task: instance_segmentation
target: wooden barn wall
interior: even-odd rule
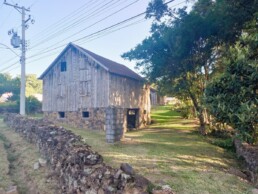
[[[43,111],[76,111],[91,107],[106,107],[108,104],[108,83],[109,75],[107,71],[102,68],[94,61],[90,58],[86,57],[76,50],[70,48],[51,69],[45,76],[43,80]],[[61,73],[61,62],[65,61],[67,64],[67,70]]]
[[[109,104],[112,106],[118,106],[122,108],[138,108],[141,106],[143,90],[144,84],[143,83],[136,80],[124,77],[119,76],[114,74],[110,74],[110,87],[109,100]]]

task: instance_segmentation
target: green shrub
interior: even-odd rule
[[[42,103],[36,98],[32,96],[28,96],[30,97],[26,97],[26,113],[29,114],[34,114],[40,112],[42,107]]]
[[[19,112],[19,108],[16,102],[13,102],[12,101],[8,102],[0,103],[0,113],[9,112],[17,113]]]
[[[208,84],[205,93],[206,98],[205,99],[207,107],[212,115],[215,117],[218,122],[225,123],[233,127],[241,138],[249,143],[254,143],[257,141],[258,107],[258,100],[257,96],[258,86],[258,68],[255,51],[257,52],[257,42],[253,46],[254,41],[252,36],[245,36],[243,40],[230,49],[229,56],[223,58],[223,62],[226,67],[225,72],[219,77]]]
[[[218,139],[213,139],[211,143],[214,145],[221,147],[225,149],[233,151],[234,149],[233,139],[231,138],[225,138],[227,139],[221,138],[216,138]]]

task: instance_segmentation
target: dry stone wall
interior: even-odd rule
[[[258,147],[253,146],[249,145],[246,143],[242,143],[240,140],[236,139],[235,138],[234,143],[236,150],[237,156],[243,159],[243,160],[246,170],[245,175],[246,173],[251,182],[255,184],[258,188]]]
[[[115,169],[105,164],[101,155],[91,149],[92,148],[83,142],[80,136],[77,136],[70,131],[58,126],[52,125],[43,120],[29,119],[16,114],[6,114],[4,120],[9,126],[26,139],[37,146],[40,152],[48,162],[49,165],[53,172],[51,176],[59,180],[60,186],[60,193],[93,194],[118,194],[123,193],[134,194],[147,193],[148,187],[150,183],[147,179],[139,175],[135,174],[128,164],[123,164],[120,169]]]

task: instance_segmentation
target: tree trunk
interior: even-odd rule
[[[189,90],[188,90],[190,97],[192,101],[197,112],[197,116],[199,120],[200,124],[199,132],[203,135],[206,135],[205,127],[206,125],[204,117],[204,113],[202,108],[200,107],[196,98],[193,93]]]

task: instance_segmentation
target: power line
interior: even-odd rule
[[[140,0],[136,0],[131,3],[112,13],[97,21],[86,27],[82,29],[79,30],[81,31],[78,31],[70,35],[64,39],[62,41],[70,38],[81,33],[86,30],[98,24],[99,23],[104,21],[114,15],[124,10],[134,4]],[[39,44],[43,43],[45,41],[49,39],[46,39],[41,42],[37,44]],[[56,37],[51,37],[54,38]],[[33,47],[34,48],[37,46]],[[66,30],[65,28],[64,30]]]
[[[97,37],[91,37],[93,38],[86,41],[87,42],[89,42],[97,39],[107,35],[116,31],[129,27],[136,24],[140,23],[144,21],[146,21],[146,19],[142,19],[140,20],[139,20],[133,23],[119,28],[108,32],[108,33],[100,35],[95,36]],[[27,64],[31,64],[32,63],[40,60],[46,57],[52,56],[57,54],[61,52],[59,50],[57,51],[52,53],[45,56],[43,56],[41,57],[28,62],[27,63]],[[19,68],[19,66],[16,66],[15,65],[18,63],[14,63],[12,66],[15,66],[14,68],[11,69],[6,72],[9,72],[15,69]],[[85,41],[83,42],[84,44],[85,42]],[[28,59],[30,59],[29,57]],[[63,48],[63,45],[62,46]]]
[[[88,40],[85,40],[81,42],[79,43],[82,44],[93,41],[94,40],[98,39],[109,34],[123,29],[131,26],[137,24],[141,23],[147,20],[143,18],[144,19],[141,19],[135,22],[119,28],[117,29],[112,30],[104,33],[102,34],[96,35],[96,37],[93,37]]]
[[[83,9],[85,5],[86,7],[90,2],[91,4],[91,1],[87,3],[82,6],[78,9],[74,11],[78,11],[79,9]],[[9,63],[13,61],[12,59],[9,59],[3,62],[1,63],[7,64],[5,63]],[[62,19],[58,21],[60,21],[66,19],[66,17],[67,17],[72,14],[72,13]],[[55,23],[50,26],[51,28],[54,24],[55,27],[57,23]],[[44,30],[39,33],[40,34],[46,32]],[[46,28],[45,30],[47,30]]]
[[[37,45],[31,48],[34,48],[41,44],[46,42],[46,40],[48,41],[59,36],[64,33],[72,29],[74,29],[75,26],[77,26],[83,22],[89,19],[90,19],[95,16],[100,14],[100,12],[105,10],[112,6],[116,3],[120,1],[121,0],[116,1],[116,2],[112,3],[114,0],[112,0],[99,7],[88,14],[82,18],[80,14],[76,19],[72,20],[72,22],[70,25],[69,22],[66,26],[66,24],[58,28],[58,31],[53,31],[55,32],[49,35],[50,36],[44,37],[44,39],[40,42],[36,43]],[[111,2],[112,4],[110,4]]]
[[[126,6],[119,10],[114,13],[111,14],[106,17],[109,17],[119,12],[133,4],[137,2],[139,0],[135,1]],[[9,59],[8,61],[4,62],[5,63],[11,62],[13,60]],[[98,9],[93,11],[92,13],[97,12],[95,11],[99,10],[99,7]],[[95,25],[94,23],[93,25],[86,27],[89,28],[90,28],[90,27]],[[48,39],[47,38],[45,42],[47,42],[50,40]],[[37,46],[31,48],[34,48],[40,45],[39,43]],[[101,22],[101,21],[100,19],[97,23]],[[102,21],[106,19],[104,18],[103,18]],[[77,32],[76,34],[80,33],[81,32]],[[86,5],[88,4],[84,4],[84,6]],[[67,17],[66,15],[65,19]],[[60,21],[63,19],[59,20]],[[64,29],[63,31],[65,32]],[[71,37],[74,35],[70,36]],[[105,5],[107,5],[106,3]]]
[[[19,57],[19,55],[12,49],[8,46],[4,44],[0,43],[0,45],[4,46],[5,48],[9,50],[17,56]]]
[[[19,64],[19,61],[18,61],[14,63],[13,64],[8,66],[9,67],[6,67],[0,70],[0,72],[2,72],[10,68],[11,67],[15,66],[18,62]]]
[[[84,4],[79,8],[73,11],[67,15],[56,22],[52,24],[40,32],[33,36],[32,37],[32,38],[35,37],[37,38],[33,40],[35,40],[39,39],[40,36],[39,35],[43,34],[45,36],[46,33],[50,33],[49,34],[56,31],[56,29],[60,29],[64,24],[64,22],[67,23],[69,22],[69,20],[73,21],[79,17],[74,17],[77,15],[79,15],[80,18],[84,13],[87,13],[87,9],[83,9],[86,7],[89,8],[99,1],[98,0],[91,3],[91,1]],[[83,14],[79,14],[82,12],[83,12]],[[90,8],[93,9],[95,8]],[[88,6],[89,4],[89,7]]]
[[[105,28],[92,33],[77,39],[71,42],[79,42],[83,41],[83,42],[87,41],[91,41],[103,36],[104,36],[113,32],[124,28],[130,26],[134,24],[130,24],[126,26],[116,29],[112,29],[125,23],[126,23],[146,14],[146,11],[141,13],[124,20],[112,25]],[[28,59],[32,59],[33,58],[47,53],[58,49],[68,44],[63,44],[53,48],[51,47],[55,46],[53,45],[49,47],[41,50],[45,52],[40,52],[28,57]],[[45,57],[41,57],[32,61],[27,62],[30,63],[31,63],[39,60],[48,56],[43,56]],[[167,2],[165,3],[168,4],[174,1],[175,0],[172,0]],[[187,2],[185,1],[183,2],[179,3],[181,4]],[[101,33],[105,33],[106,31],[106,34],[101,35]],[[140,21],[141,20],[137,21],[134,23],[140,22]],[[60,43],[61,42],[59,42],[55,44],[56,45]],[[113,30],[111,31],[107,32],[109,31],[107,30]],[[176,6],[180,4],[175,5]],[[53,54],[54,53],[50,54],[53,55]]]
[[[146,11],[141,13],[124,20],[112,25],[105,28],[92,33],[75,40],[71,41],[73,42],[77,42],[87,38],[89,38],[95,35],[103,32],[113,28],[117,26],[122,25],[124,23],[126,23],[130,21],[146,14]],[[43,54],[56,50],[63,47],[68,44],[63,44],[53,48],[52,47],[60,43],[59,41],[57,44],[56,42],[56,44],[42,50],[44,52],[39,52],[29,57],[30,59]],[[171,0],[167,2],[165,3],[168,4],[174,1],[175,0]],[[63,39],[62,41],[64,41]]]
[[[29,7],[30,8],[31,8],[38,3],[39,0],[34,0],[36,1],[33,1]]]

